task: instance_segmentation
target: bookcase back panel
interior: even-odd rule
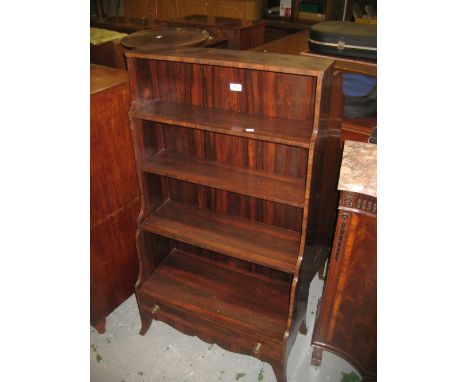
[[[175,126],[145,121],[143,134],[145,143],[145,149],[149,158],[163,148],[169,151],[174,152],[204,160],[214,161],[232,166],[254,170],[272,174],[301,178],[305,181],[307,161],[307,150],[302,148],[252,139]]]
[[[292,282],[293,275],[286,273],[263,266],[246,261],[241,260],[212,251],[174,240],[170,240],[171,248],[176,248],[195,255],[212,259],[224,264],[234,269],[240,269],[259,274],[275,279],[284,280],[290,282]]]
[[[136,82],[136,92],[139,99],[144,101],[159,100],[215,108],[246,113],[250,113],[312,122],[314,113],[316,78],[303,75],[207,65],[138,59],[136,63],[138,75]]]
[[[137,120],[136,125],[138,124],[138,129],[141,123],[142,134],[143,154],[145,158],[143,159],[148,159],[150,158],[161,150],[165,148],[164,143],[162,124],[150,121],[142,120]]]
[[[148,176],[162,178],[158,181],[163,185],[167,184],[168,190],[168,195],[170,200],[227,215],[243,218],[262,223],[273,225],[278,227],[300,232],[302,225],[303,209],[260,199],[222,190],[192,183],[150,174]]]
[[[142,173],[143,194],[146,200],[144,211],[145,216],[150,214],[163,205],[167,200],[171,200],[222,214],[234,216],[294,231],[301,232],[303,215],[303,209],[287,205],[210,187],[149,173]]]
[[[147,254],[143,259],[147,268],[153,271],[161,264],[173,249],[177,248],[191,254],[215,260],[233,269],[238,269],[259,274],[274,279],[283,280],[291,283],[293,275],[263,266],[231,257],[212,251],[185,243],[152,233],[141,231],[141,245],[145,246],[145,253]]]

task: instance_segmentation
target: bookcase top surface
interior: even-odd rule
[[[158,49],[147,47],[126,52],[125,55],[130,58],[138,58],[201,64],[241,68],[279,72],[304,75],[310,75],[319,77],[329,68],[333,65],[334,61],[329,59],[314,58],[302,56],[296,56],[281,54],[257,52],[193,47],[189,48],[165,49]]]

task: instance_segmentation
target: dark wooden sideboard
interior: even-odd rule
[[[140,31],[150,29],[156,28],[165,25],[165,23],[157,20],[152,20],[137,18],[126,18],[122,17],[118,18],[114,18],[93,20],[90,21],[90,26],[92,27],[111,30],[129,34]]]
[[[90,91],[90,143],[91,159],[90,164],[91,186],[90,192],[91,204],[91,247],[91,323],[100,333],[104,332],[106,316],[133,293],[138,273],[138,265],[135,240],[136,219],[139,211],[140,201],[128,115],[130,103],[130,93],[127,74],[125,71],[91,64],[90,73],[91,82]]]
[[[235,352],[252,355],[271,364],[279,382],[286,380],[286,360],[305,316],[310,282],[325,261],[332,238],[336,208],[336,185],[339,169],[339,128],[329,120],[329,102],[332,80],[332,61],[270,54],[268,62],[263,54],[241,51],[198,48],[181,48],[169,51],[134,50],[126,53],[133,98],[131,110],[132,130],[142,201],[137,230],[137,244],[140,269],[136,292],[142,322],[141,335],[145,334],[154,319],[164,321],[179,330]]]
[[[244,50],[252,48],[263,44],[266,22],[262,20],[251,21],[225,17],[218,17],[202,15],[192,15],[168,21],[168,25],[175,26],[183,26],[200,28],[207,31],[215,38],[225,38],[227,41],[227,48]]]
[[[320,366],[323,350],[331,351],[350,362],[361,374],[364,381],[375,381],[377,377],[377,198],[374,194],[363,193],[350,191],[355,185],[348,181],[344,182],[340,179],[340,184],[344,184],[348,190],[341,191],[338,216],[333,247],[330,257],[322,298],[318,303],[312,343],[313,348],[312,363]],[[351,143],[366,156],[366,149],[358,148],[361,143],[347,141],[345,145],[344,162],[348,159],[346,157],[347,144]],[[352,170],[348,164],[346,170],[348,174],[350,169],[362,177],[363,172],[355,167],[360,167],[359,161]],[[370,164],[373,159],[369,156],[360,162]],[[356,189],[362,189],[362,181]]]
[[[198,28],[188,27],[182,27],[166,26],[165,24],[148,29],[138,31],[120,39],[110,41],[97,45],[90,44],[90,56],[92,64],[103,65],[126,70],[125,51],[138,48],[158,49],[162,46],[175,48],[184,46],[223,47],[227,44],[227,39],[221,34],[213,36],[204,30]]]
[[[115,39],[98,45],[90,44],[90,60],[91,64],[102,66],[113,67],[113,68],[126,70],[126,66],[124,54],[124,49],[121,44],[121,39]]]

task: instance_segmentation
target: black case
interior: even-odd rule
[[[311,52],[328,55],[341,56],[360,58],[375,60],[377,59],[377,25],[359,24],[353,22],[339,21],[324,21],[311,26],[309,33],[309,48]]]

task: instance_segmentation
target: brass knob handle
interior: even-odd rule
[[[160,306],[156,304],[155,304],[152,309],[151,311],[153,315],[157,315],[160,310]]]
[[[252,351],[253,351],[254,354],[259,354],[261,352],[262,344],[259,342],[257,342],[254,346]]]

